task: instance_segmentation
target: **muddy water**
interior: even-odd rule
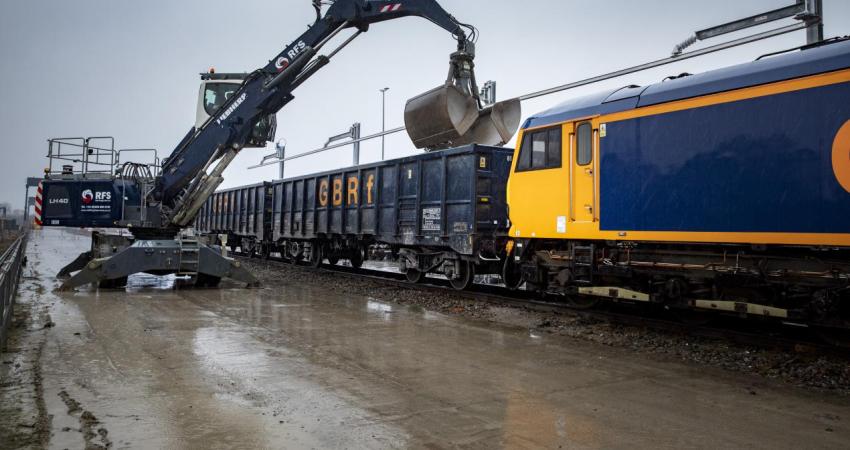
[[[673,363],[655,362],[620,351],[518,329],[467,321],[422,310],[383,303],[367,297],[332,294],[318,286],[283,285],[260,289],[170,290],[170,280],[137,277],[133,290],[50,293],[58,284],[52,275],[88,245],[87,239],[49,228],[33,235],[29,258],[39,262],[35,275],[49,291],[42,294],[26,291],[48,306],[52,321],[40,359],[45,404],[52,417],[50,448],[70,448],[110,444],[115,448],[397,448],[420,447],[518,448],[735,447],[840,447],[850,441],[850,402]]]

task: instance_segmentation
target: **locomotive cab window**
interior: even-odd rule
[[[525,133],[523,139],[519,154],[516,171],[523,171],[556,168],[561,167],[562,138],[561,126]]]
[[[586,122],[579,125],[577,129],[577,145],[576,160],[577,164],[582,166],[590,164],[592,161],[592,128],[590,122]]]

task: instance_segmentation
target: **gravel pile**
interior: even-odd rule
[[[427,310],[479,320],[521,327],[655,356],[761,376],[801,387],[828,391],[843,395],[850,395],[850,361],[840,356],[826,356],[802,346],[793,352],[747,346],[718,340],[684,335],[642,327],[618,324],[582,317],[566,312],[542,312],[522,307],[472,300],[450,292],[401,287],[376,280],[288,265],[283,263],[252,260],[242,261],[267,286],[285,284],[314,285],[345,294],[368,296],[380,301],[421,307]]]

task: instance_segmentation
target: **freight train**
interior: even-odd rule
[[[340,259],[348,259],[353,267],[360,267],[371,246],[381,245],[396,257],[410,282],[419,282],[429,273],[443,273],[457,289],[465,289],[473,283],[475,273],[500,273],[507,239],[508,222],[506,199],[506,186],[513,152],[506,148],[470,145],[464,147],[296,178],[252,185],[214,193],[201,210],[195,228],[203,234],[223,237],[229,247],[254,255],[267,256],[274,252],[293,262],[305,261],[317,267],[326,259],[333,265]]]
[[[680,311],[722,311],[743,316],[764,316],[840,330],[850,326],[850,40],[842,39],[764,57],[748,63],[694,75],[684,74],[647,86],[630,86],[572,100],[526,119],[513,150],[476,146],[253,187],[257,196],[246,201],[264,217],[229,218],[245,204],[239,189],[217,193],[208,203],[198,225],[202,231],[227,234],[260,255],[277,249],[297,260],[307,253],[317,265],[325,255],[332,262],[345,256],[358,266],[366,246],[389,245],[412,282],[428,271],[444,273],[458,289],[469,287],[471,273],[500,272],[506,286],[562,295],[577,307],[592,307],[601,300],[652,304]],[[462,159],[463,170],[451,170],[453,157]]]

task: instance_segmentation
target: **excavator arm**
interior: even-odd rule
[[[255,71],[247,77],[240,89],[199,128],[191,130],[165,163],[156,189],[152,194],[151,202],[162,202],[162,224],[167,227],[182,228],[191,223],[200,207],[223,180],[221,173],[246,144],[257,122],[263,118],[278,111],[294,98],[292,92],[306,80],[329,62],[331,57],[361,33],[367,31],[371,24],[410,16],[422,17],[450,32],[458,42],[457,51],[452,54],[448,85],[453,85],[467,102],[466,108],[474,111],[474,118],[478,119],[478,89],[473,75],[474,42],[475,28],[460,22],[448,13],[435,0],[338,0],[331,3],[323,15],[320,2],[316,0],[317,20],[299,37],[293,41],[264,67]],[[319,55],[319,51],[333,38],[345,29],[357,29],[356,33],[328,55]]]

